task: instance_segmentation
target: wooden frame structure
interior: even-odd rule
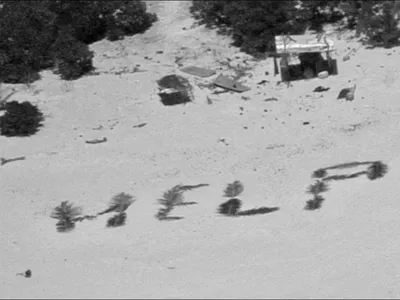
[[[334,49],[334,42],[327,38],[326,34],[319,34],[315,36],[307,35],[291,35],[293,36],[286,35],[276,36],[275,38],[276,54],[274,58],[275,62],[275,74],[279,73],[277,60],[280,56],[280,68],[282,81],[286,82],[292,79],[289,66],[300,62],[299,60],[299,56],[305,56],[309,54],[310,57],[315,56],[321,56],[321,53],[326,53],[327,59],[327,67],[320,60],[316,60],[313,67],[316,71],[316,73],[323,71],[328,71],[329,74],[336,75],[338,74],[337,65],[337,60],[333,59],[331,54]]]

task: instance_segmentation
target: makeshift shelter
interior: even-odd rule
[[[189,102],[193,100],[192,87],[187,79],[177,75],[172,74],[164,77],[157,81],[159,88],[159,95],[163,104],[167,106],[171,105],[175,105]]]
[[[282,35],[275,37],[276,53],[274,57],[275,69],[275,74],[278,74],[280,69],[282,81],[286,82],[296,79],[312,78],[317,76],[319,72],[326,71],[332,75],[338,75],[337,60],[332,58],[332,53],[334,49],[334,42],[325,35],[318,35],[314,36],[306,35]],[[326,60],[321,54],[326,53]],[[277,61],[278,57],[280,59],[279,68]]]

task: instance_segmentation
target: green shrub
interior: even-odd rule
[[[144,2],[139,0],[129,1],[97,1],[40,0],[36,1],[5,1],[0,11],[0,81],[8,83],[27,83],[26,73],[30,73],[29,78],[35,80],[39,78],[38,73],[42,69],[51,68],[58,62],[59,71],[63,79],[76,79],[92,70],[92,59],[93,55],[89,50],[87,45],[106,37],[113,40],[119,39],[125,35],[130,35],[144,31],[151,26],[156,19],[156,15],[147,13],[147,8]]]
[[[44,118],[42,112],[34,105],[26,101],[22,103],[18,103],[17,101],[13,101],[6,103],[5,108],[6,111],[4,115],[0,117],[0,134],[8,137],[19,136],[29,136],[35,134],[39,129],[42,125],[41,123]]]
[[[0,47],[1,51],[0,58],[0,80],[7,83],[22,83],[26,82],[26,71],[33,75],[30,77],[37,80],[38,76],[34,74],[47,64],[48,59],[49,49],[56,37],[57,30],[56,21],[56,16],[49,11],[37,8],[34,4],[26,1],[10,1],[4,3],[3,7],[0,11]]]
[[[76,79],[89,72],[93,70],[92,59],[94,55],[92,51],[90,51],[87,45],[79,41],[71,35],[68,31],[64,31],[64,34],[60,35],[53,46],[53,53],[54,57],[58,62],[58,71],[60,74],[62,79],[69,80]]]
[[[296,8],[297,1],[205,1],[195,0],[192,6],[191,11],[195,18],[200,20],[209,26],[228,27],[227,32],[234,38],[234,45],[251,54],[275,50],[274,36],[287,33],[296,34],[301,33],[307,25],[305,20],[307,17],[300,10]]]
[[[108,35],[108,38],[112,37],[116,38],[119,34],[126,35],[132,35],[143,32],[149,28],[157,19],[156,15],[147,12],[147,7],[145,2],[135,0],[137,1],[114,1],[113,6],[114,10],[111,16],[108,17],[108,22],[107,26],[110,30],[111,34]]]

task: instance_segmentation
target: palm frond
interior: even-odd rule
[[[230,198],[234,198],[238,196],[244,191],[244,187],[241,181],[240,181],[237,180],[232,183],[227,185],[227,186],[224,191],[224,196]]]
[[[326,176],[327,172],[326,170],[321,168],[322,169],[315,170],[312,175],[313,178],[322,178]]]
[[[136,199],[132,196],[128,194],[122,192],[112,197],[112,198],[109,203],[109,209],[112,209],[112,211],[121,213],[125,211]]]
[[[107,223],[107,227],[117,227],[125,225],[126,220],[127,216],[125,212],[122,212],[108,219]]]
[[[315,195],[313,199],[307,201],[304,209],[307,210],[316,210],[320,208],[321,208],[322,203],[325,199],[321,196],[319,195]]]
[[[60,205],[55,208],[54,209],[51,215],[51,218],[57,219],[62,222],[73,222],[73,218],[74,219],[80,216],[82,211],[81,208],[75,206],[67,201],[63,201]]]
[[[236,214],[239,216],[250,216],[263,214],[267,214],[279,210],[279,207],[258,207],[260,208],[255,208],[242,211],[240,211]]]
[[[71,231],[75,228],[75,222],[68,220],[60,220],[60,221],[56,223],[56,227],[58,232],[62,232],[63,233]]]
[[[239,199],[233,198],[235,199],[231,199],[221,204],[218,209],[218,213],[224,215],[230,216],[234,216],[237,215],[242,203]]]
[[[181,185],[177,185],[165,192],[164,191],[162,198],[158,199],[159,204],[163,205],[166,207],[172,207],[178,205],[184,201],[182,186]]]
[[[313,184],[308,187],[307,191],[308,193],[316,195],[327,191],[329,190],[328,184],[326,182],[318,180]]]
[[[388,171],[388,166],[385,164],[379,161],[375,162],[374,162],[368,167],[367,172],[367,177],[371,180],[373,180],[384,177]]]

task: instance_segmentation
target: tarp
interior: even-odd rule
[[[209,77],[217,73],[215,71],[199,67],[193,66],[188,66],[180,69],[180,71],[193,75],[201,77]]]
[[[246,86],[245,86],[240,83],[221,74],[215,79],[214,84],[220,87],[231,90],[237,92],[244,92],[250,90],[250,88]]]
[[[325,35],[318,36],[302,35],[296,35],[284,36],[275,36],[276,51],[278,54],[289,53],[298,53],[317,52],[321,52],[332,51],[334,48],[334,42]]]

